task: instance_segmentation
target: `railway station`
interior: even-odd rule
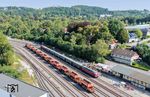
[[[100,64],[101,63],[97,64],[97,69],[105,73],[115,76],[124,80],[134,85],[135,86],[139,87],[140,88],[145,89],[150,91],[150,74],[144,71],[138,70],[138,69],[127,66],[119,65],[112,65]]]
[[[128,81],[134,85],[141,88],[148,90],[150,90],[150,74],[143,71],[140,71],[136,69],[130,67],[117,65],[118,66],[114,66],[111,70],[112,74],[120,78],[124,79]],[[129,72],[126,72],[127,71]]]

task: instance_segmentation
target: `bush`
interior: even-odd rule
[[[10,76],[17,78],[19,78],[21,75],[19,72],[14,69],[13,69],[9,66],[0,66],[0,73],[4,73],[9,75]]]
[[[105,62],[105,58],[101,57],[99,57],[98,59],[97,57],[96,63],[104,63]]]
[[[150,66],[147,66],[143,64],[135,62],[133,62],[132,65],[135,69],[136,68],[147,71],[150,70]]]

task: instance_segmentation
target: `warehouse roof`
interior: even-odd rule
[[[134,55],[138,55],[136,52],[124,49],[114,49],[112,52],[112,54],[123,56],[129,57],[133,57]]]
[[[0,76],[0,89],[1,89],[5,91],[10,92],[10,94],[11,94],[17,97],[42,97],[44,94],[44,97],[49,97],[48,94],[48,92],[39,88],[36,87],[28,84],[19,80],[16,79],[8,76],[4,74],[1,73]],[[10,87],[10,85],[16,85],[15,88],[15,92],[12,92],[8,91],[8,89],[9,91],[8,86]],[[18,91],[17,89],[18,87]]]
[[[7,92],[1,89],[0,90],[0,96],[3,97],[16,97]]]
[[[119,65],[115,65],[117,66],[114,66],[111,70],[122,74],[133,78],[147,83],[150,84],[150,73],[145,71],[144,71],[134,68],[127,66]]]
[[[130,26],[124,27],[129,30],[136,29],[146,29],[150,28],[150,25],[146,24],[144,25],[140,25]]]

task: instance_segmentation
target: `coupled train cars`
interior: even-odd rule
[[[60,71],[64,74],[71,78],[72,80],[80,85],[86,90],[91,93],[95,92],[94,91],[94,85],[90,82],[87,80],[80,77],[76,72],[69,70],[66,66],[62,65],[59,61],[54,58],[53,58],[39,49],[30,44],[26,44],[25,47],[29,49],[35,53],[39,56],[46,61],[55,68]]]
[[[92,68],[89,68],[81,63],[74,60],[66,56],[64,56],[64,55],[57,52],[49,48],[47,48],[47,47],[42,45],[41,48],[41,50],[43,50],[50,53],[55,56],[59,58],[68,63],[70,64],[68,65],[71,65],[86,73],[90,75],[91,76],[96,78],[100,76],[100,73],[96,71],[91,69]]]

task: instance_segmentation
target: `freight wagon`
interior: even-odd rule
[[[86,73],[93,77],[97,78],[98,76],[99,78],[100,73],[85,66],[81,63],[74,60],[68,57],[53,50],[49,48],[47,48],[47,47],[42,45],[41,48],[41,50],[43,50],[50,53],[55,56],[59,58],[68,63],[70,64],[68,65],[71,65]]]
[[[86,90],[91,93],[95,92],[94,91],[94,85],[85,79],[82,79],[77,73],[70,70],[65,66],[64,66],[57,60],[51,57],[45,53],[29,44],[28,44],[24,46],[31,50],[42,58],[46,61],[51,65],[53,66],[58,70],[62,72],[66,75],[70,77],[73,81],[77,83],[81,86]]]

